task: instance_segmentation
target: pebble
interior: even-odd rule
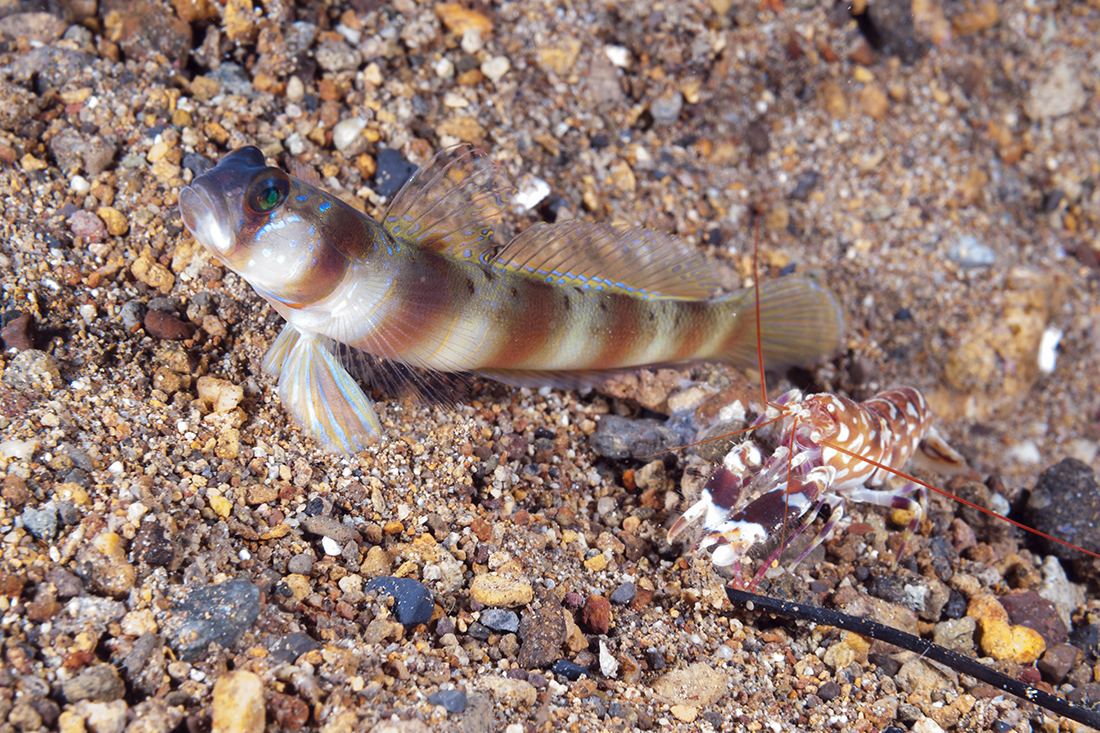
[[[968,235],[964,235],[951,244],[948,251],[948,255],[950,259],[963,267],[970,268],[979,268],[988,267],[994,264],[996,260],[995,253],[989,248],[979,243],[975,237]]]
[[[1004,606],[1010,623],[1033,629],[1042,636],[1048,648],[1064,643],[1067,637],[1067,630],[1059,616],[1054,604],[1042,597],[1035,590],[1016,590],[1004,595],[999,598],[1000,603]]]
[[[649,110],[655,125],[670,125],[677,121],[683,108],[684,100],[683,94],[677,90],[673,90],[655,99],[650,103]]]
[[[355,69],[360,65],[362,58],[358,51],[349,46],[346,42],[330,38],[323,41],[314,51],[314,56],[318,65],[326,71],[333,72]]]
[[[86,576],[90,574],[90,587],[94,591],[115,597],[124,597],[133,588],[136,576],[136,569],[127,560],[127,554],[121,537],[116,533],[104,531],[96,535],[92,541],[84,546],[78,555],[78,563],[86,563]]]
[[[489,676],[481,679],[481,686],[488,690],[493,698],[499,703],[517,710],[524,710],[534,705],[537,699],[537,692],[533,685],[525,680],[514,679],[506,677]]]
[[[68,220],[70,231],[86,243],[99,242],[107,237],[107,228],[102,219],[91,212],[85,211],[77,211]]]
[[[300,520],[302,529],[312,534],[329,538],[342,544],[351,541],[359,541],[361,537],[360,533],[349,525],[344,524],[331,516],[322,515],[304,517]]]
[[[115,236],[123,236],[129,229],[129,222],[125,215],[116,208],[109,206],[101,206],[96,209],[96,214],[106,225],[108,234]]]
[[[132,333],[137,331],[143,324],[146,311],[145,305],[141,302],[137,300],[130,300],[125,302],[120,310],[120,318],[125,330]]]
[[[506,57],[500,56],[494,56],[483,62],[480,67],[481,72],[488,78],[495,83],[499,82],[511,69],[510,61]]]
[[[115,668],[108,664],[97,664],[85,670],[76,676],[61,683],[62,691],[67,701],[73,703],[83,700],[89,700],[95,702],[110,702],[122,698],[126,692],[125,685]]]
[[[1050,119],[1076,113],[1084,107],[1089,97],[1083,86],[1080,72],[1065,59],[1060,59],[1045,77],[1033,85],[1025,103],[1025,111],[1032,120]]]
[[[525,605],[531,602],[534,596],[532,587],[528,582],[490,573],[475,576],[470,588],[470,595],[473,600],[485,606],[511,608]]]
[[[117,145],[115,140],[96,135],[85,137],[71,127],[65,127],[50,139],[50,148],[62,170],[70,170],[83,169],[88,179],[93,179],[105,170],[112,163],[117,151]]]
[[[609,600],[600,596],[592,595],[587,598],[581,612],[581,621],[592,633],[601,634],[607,634],[610,629],[611,619],[611,606]]]
[[[660,698],[673,705],[687,705],[703,707],[713,704],[725,694],[730,682],[727,674],[702,662],[697,662],[686,667],[670,671],[653,681],[653,689]]]
[[[176,549],[163,526],[155,521],[147,521],[142,523],[137,535],[134,540],[131,548],[136,561],[143,563],[151,567],[164,567],[170,565],[176,554]]]
[[[260,590],[247,580],[233,580],[222,584],[205,586],[192,590],[182,602],[176,606],[174,615],[162,624],[170,634],[169,642],[180,658],[190,662],[197,661],[205,654],[210,643],[216,642],[225,648],[231,648],[256,619],[260,611]]]
[[[522,213],[533,209],[549,195],[551,190],[549,184],[541,178],[529,175],[525,175],[519,179],[516,185],[516,190],[509,203],[517,213]]]
[[[308,576],[313,566],[313,557],[306,553],[299,553],[291,558],[287,564],[287,572],[294,574],[298,574]]]
[[[21,517],[24,528],[37,538],[45,540],[49,540],[56,536],[58,523],[58,518],[56,509],[52,502],[48,502],[41,510],[28,506],[24,508]]]
[[[566,640],[567,628],[565,616],[560,606],[550,602],[544,602],[528,608],[523,612],[518,631],[522,642],[515,661],[522,669],[542,669],[550,666],[560,656],[562,643]]]
[[[252,672],[241,670],[234,670],[221,676],[214,685],[212,709],[212,724],[211,733],[262,733],[265,726],[265,707],[263,683],[259,676]]]
[[[336,124],[333,129],[333,144],[337,150],[346,155],[354,155],[364,151],[368,140],[360,135],[366,126],[366,121],[359,117],[352,117]]]
[[[401,188],[416,171],[417,167],[405,160],[399,151],[387,148],[380,151],[377,156],[377,168],[374,179],[374,191],[381,196],[391,197],[397,193]]]
[[[453,690],[441,690],[431,694],[428,698],[429,704],[441,706],[450,713],[461,713],[465,711],[467,706],[467,697],[465,691]]]
[[[1074,458],[1066,458],[1047,469],[1040,475],[1027,501],[1023,522],[1037,530],[1060,538],[1094,552],[1100,551],[1100,491],[1095,474],[1088,465]],[[1031,537],[1044,555],[1053,555],[1064,560],[1075,560],[1084,558],[1080,552],[1040,537]]]
[[[146,332],[154,338],[165,340],[185,340],[191,337],[194,332],[194,326],[182,320],[173,314],[159,310],[148,310],[143,321]]]
[[[579,679],[583,676],[589,676],[590,672],[587,668],[563,659],[559,659],[550,667],[550,671],[557,677],[565,679],[569,681],[575,681]]]
[[[631,582],[626,582],[619,586],[610,596],[610,603],[617,605],[626,605],[633,601],[637,594],[637,590],[635,584]]]
[[[182,167],[192,172],[196,177],[205,173],[213,168],[214,164],[210,159],[203,155],[194,153],[188,153],[182,156]]]
[[[601,419],[597,429],[589,438],[590,446],[601,456],[618,459],[643,456],[652,456],[666,452],[687,442],[677,433],[654,420],[634,420],[614,415],[605,415]]]
[[[976,618],[979,630],[979,644],[984,654],[998,661],[1008,660],[1024,665],[1029,665],[1035,662],[1046,649],[1046,645],[1041,634],[1030,628],[1010,624],[1006,610],[991,594],[980,594],[971,598],[968,609],[968,615]]]
[[[1038,662],[1037,666],[1047,680],[1053,684],[1058,685],[1062,683],[1076,664],[1081,653],[1076,647],[1066,644],[1062,644],[1049,648]]]
[[[430,591],[420,582],[412,578],[379,577],[368,582],[364,588],[364,593],[372,593],[382,596],[389,596],[394,599],[393,614],[397,621],[406,626],[427,623],[431,620],[434,610],[434,604]]]
[[[0,337],[3,341],[5,350],[10,349],[22,352],[33,348],[36,329],[34,320],[29,314],[16,310],[11,310],[0,314],[0,323],[4,324],[0,332]]]
[[[515,612],[502,609],[488,608],[481,611],[479,620],[481,624],[492,630],[508,633],[516,633],[519,629],[519,617]]]

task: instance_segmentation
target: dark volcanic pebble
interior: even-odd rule
[[[380,151],[377,157],[377,168],[374,180],[374,191],[382,196],[389,197],[395,195],[418,168],[405,160],[399,151],[392,149],[385,149]]]
[[[589,670],[584,667],[569,661],[563,659],[559,659],[551,666],[550,671],[556,675],[570,681],[575,681],[581,677],[590,675]]]
[[[429,622],[435,609],[430,591],[419,581],[409,578],[397,578],[385,576],[373,579],[364,587],[364,592],[394,597],[393,613],[397,621],[407,626]]]
[[[231,647],[258,617],[260,610],[260,590],[247,580],[235,580],[217,585],[201,587],[191,591],[185,600],[177,606],[175,617],[170,620],[170,644],[184,661],[194,661],[202,657],[210,643],[216,642],[225,647]]]
[[[1067,458],[1043,471],[1029,497],[1023,521],[1037,530],[1059,538],[1093,552],[1100,552],[1100,492],[1095,475],[1088,465],[1074,458]],[[1045,554],[1052,554],[1062,559],[1083,559],[1083,554],[1067,547],[1036,536],[1034,540]]]
[[[502,609],[489,608],[482,611],[480,615],[480,623],[492,630],[508,633],[514,633],[518,631],[519,627],[519,618],[515,612]]]
[[[161,567],[169,565],[175,557],[175,547],[164,528],[157,522],[144,522],[134,540],[133,547],[134,559],[153,567]]]
[[[24,508],[21,517],[24,528],[39,539],[48,540],[53,538],[57,534],[58,519],[56,510],[51,501],[39,509],[28,506]]]
[[[279,662],[290,663],[302,655],[315,649],[320,648],[320,644],[305,634],[299,633],[292,633],[280,638],[271,645],[269,650],[272,658]]]
[[[467,697],[465,692],[460,690],[441,690],[430,695],[427,701],[433,705],[438,705],[443,707],[450,713],[460,713],[465,711],[467,704]]]

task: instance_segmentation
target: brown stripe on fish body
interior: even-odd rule
[[[563,338],[568,336],[576,323],[577,294],[573,288],[552,285],[509,273],[491,271],[491,280],[487,285],[484,306],[490,309],[491,323],[482,354],[476,356],[479,368],[493,369],[537,370],[579,368],[575,366],[558,366]]]
[[[366,334],[351,345],[371,353],[414,363],[435,352],[465,312],[469,301],[474,298],[465,278],[456,277],[454,263],[403,245],[393,254],[388,270],[395,275],[383,308],[377,312],[379,319],[370,334]],[[373,266],[383,265],[381,252]]]

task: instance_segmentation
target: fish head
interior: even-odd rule
[[[216,258],[247,281],[255,290],[275,305],[299,308],[322,299],[336,287],[348,266],[348,257],[323,234],[332,228],[325,221],[342,219],[339,214],[350,208],[324,191],[267,164],[261,151],[255,147],[245,147],[231,153],[181,191],[179,202],[183,223],[196,239]]]

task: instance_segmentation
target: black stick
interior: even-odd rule
[[[850,631],[911,651],[1035,704],[1051,712],[1100,731],[1100,713],[1072,703],[1003,674],[972,659],[923,639],[873,621],[810,605],[792,603],[740,590],[727,586],[726,591],[731,602],[792,618],[809,621]]]

